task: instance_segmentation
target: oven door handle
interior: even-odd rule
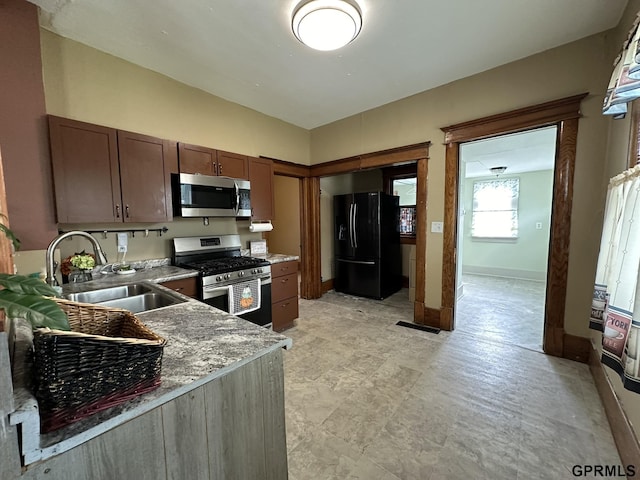
[[[210,286],[205,286],[202,288],[203,294],[203,299],[215,298],[222,296],[227,296],[229,293],[229,285],[223,286],[216,286],[212,285]]]

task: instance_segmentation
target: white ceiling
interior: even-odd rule
[[[291,13],[298,0],[29,0],[41,8],[41,25],[51,31],[160,73],[223,98],[304,128],[310,129],[611,28],[618,23],[627,0],[357,0],[363,13],[363,28],[358,38],[343,49],[332,52],[313,51],[297,41],[290,29]]]
[[[462,144],[460,148],[461,174],[466,178],[494,175],[489,168],[503,166],[507,167],[504,175],[523,173],[527,172],[553,169],[555,161],[556,127],[552,126],[538,129],[490,138]]]

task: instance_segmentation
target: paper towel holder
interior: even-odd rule
[[[273,226],[271,222],[272,221],[265,221],[261,222],[251,222],[250,226],[249,227],[250,232],[268,232],[273,230]]]

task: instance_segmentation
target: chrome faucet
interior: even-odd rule
[[[52,286],[56,285],[54,261],[54,251],[62,240],[74,236],[81,236],[86,238],[91,242],[93,247],[97,265],[102,265],[107,263],[106,257],[98,241],[91,234],[81,231],[72,231],[62,234],[53,239],[47,248],[46,255],[46,283]]]

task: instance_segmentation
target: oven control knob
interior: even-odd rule
[[[257,273],[263,273],[263,268],[258,268],[257,271]]]
[[[231,278],[231,275],[227,273],[227,274],[224,275],[224,279],[227,280]]]
[[[257,269],[253,269],[252,268],[251,273],[254,274],[258,273],[258,270]]]
[[[222,276],[218,275],[216,278],[216,281],[222,281]]]
[[[238,274],[239,277],[241,277],[245,275],[245,272],[244,271],[240,271]]]

